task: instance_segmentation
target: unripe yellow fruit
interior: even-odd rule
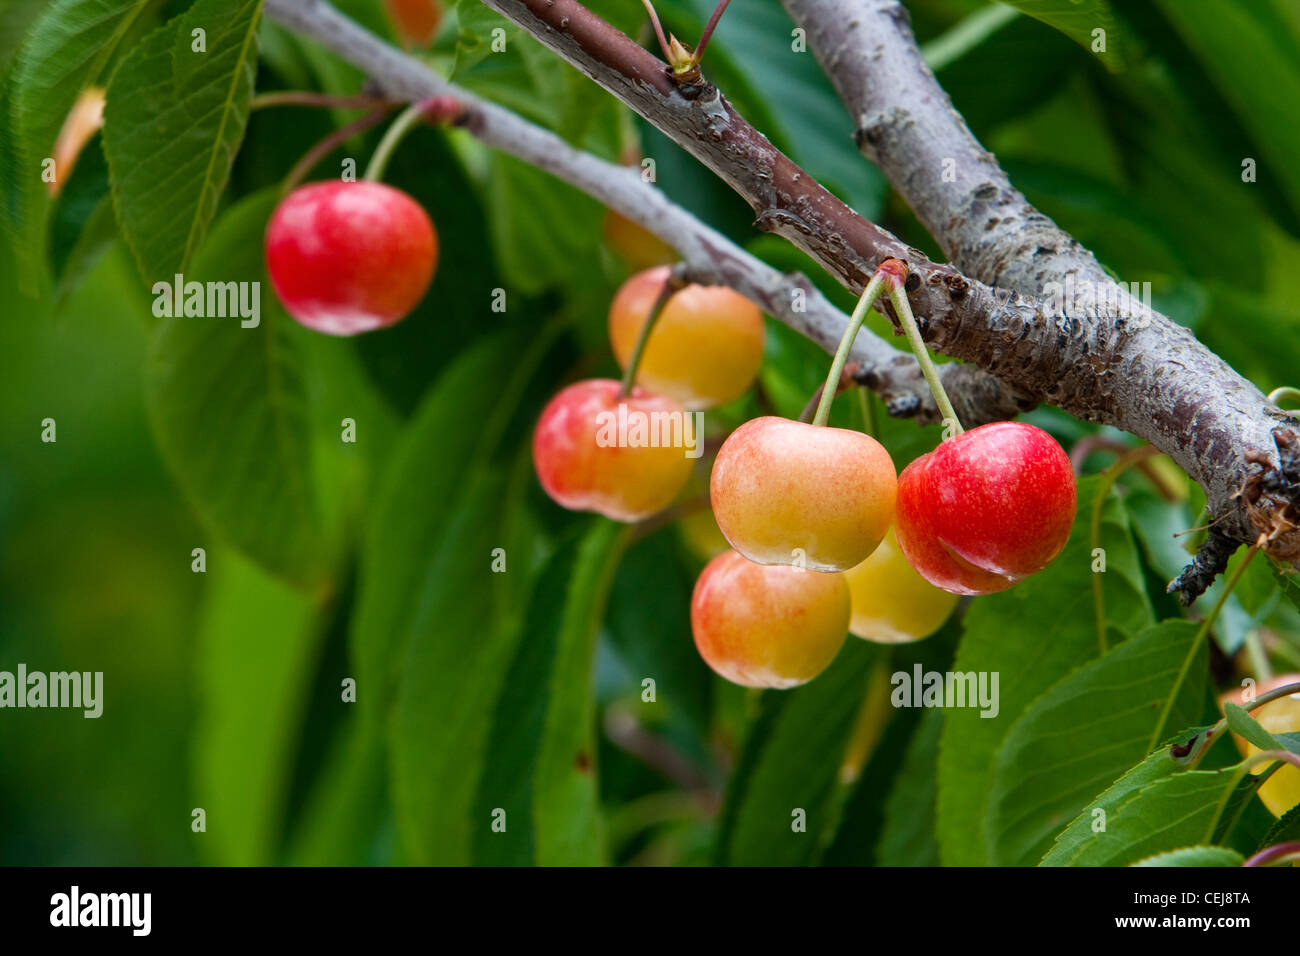
[[[939,629],[949,617],[959,600],[959,596],[932,586],[910,566],[899,549],[892,526],[877,549],[862,562],[846,572],[852,603],[851,632],[861,638],[880,643],[905,643],[925,638]]]

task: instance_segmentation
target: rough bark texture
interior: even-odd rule
[[[636,172],[574,148],[555,134],[446,81],[417,60],[394,49],[321,0],[267,0],[267,14],[299,33],[312,37],[367,73],[372,84],[394,99],[454,98],[462,107],[456,121],[486,145],[515,156],[564,180],[657,235],[679,251],[693,282],[729,285],[789,326],[833,353],[849,320],[802,275],[782,273],[762,262],[670,200]],[[858,379],[880,395],[891,415],[915,417],[922,424],[939,420],[938,410],[915,360],[865,328],[857,336],[851,358],[860,365]],[[944,366],[944,386],[953,393],[958,413],[974,423],[1012,417],[1032,404],[1006,385],[974,366]],[[666,79],[661,64],[655,70]]]
[[[936,264],[838,202],[743,120],[708,82],[679,88],[660,61],[573,0],[484,0],[610,91],[711,168],[752,205],[758,227],[780,234],[810,254],[851,289],[858,290],[883,257],[901,257],[913,271],[908,294],[927,340],[949,355],[976,363],[1013,386],[1024,398],[1047,401],[1081,418],[1111,424],[1147,439],[1178,462],[1206,491],[1217,532],[1199,564],[1173,584],[1189,602],[1223,565],[1224,542],[1253,543],[1263,532],[1270,555],[1289,562],[1300,555],[1300,501],[1294,457],[1278,450],[1295,447],[1300,421],[1284,413],[1185,330],[1118,290],[1093,257],[1027,203],[969,131],[921,59],[902,6],[890,0],[790,0],[789,4],[858,120],[860,143],[877,161],[961,269]],[[1031,298],[1067,278],[1115,299],[1102,308],[1083,302]],[[945,168],[957,171],[957,183],[942,183]]]
[[[1238,543],[1254,541],[1261,532],[1271,536],[1268,551],[1281,560],[1294,560],[1298,550],[1294,455],[1281,452],[1294,446],[1297,424],[1181,327],[1138,303],[1104,271],[1093,255],[1026,200],[958,114],[919,52],[905,8],[896,0],[783,0],[788,12],[807,32],[809,43],[851,113],[860,150],[882,170],[956,266],[976,279],[1028,295],[1043,296],[1051,283],[1088,290],[1111,308],[1071,315],[1079,321],[1062,328],[1061,356],[1078,374],[1055,379],[1050,364],[1038,383],[1016,380],[1036,396],[1083,417],[1112,424],[1146,438],[1176,459],[1207,491],[1215,526],[1200,556],[1172,586],[1186,597],[1200,593],[1223,568]],[[992,348],[982,365],[997,373],[1007,356]]]

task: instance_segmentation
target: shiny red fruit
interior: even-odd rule
[[[1076,485],[1070,462],[1059,444],[1046,432],[1025,423],[1001,422],[978,427],[942,443],[938,448],[910,463],[899,477],[895,525],[897,542],[911,566],[933,585],[957,594],[982,594],[1000,591],[1045,568],[1060,552],[1069,538],[1076,511]]]
[[[288,312],[303,325],[330,335],[349,336],[389,326],[406,317],[422,299],[432,280],[438,257],[437,235],[426,211],[406,193],[381,183],[331,181],[300,186],[279,204],[269,223],[266,236],[266,263],[276,294]]]

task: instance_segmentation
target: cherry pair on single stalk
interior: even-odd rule
[[[1076,508],[1074,475],[1063,449],[1043,431],[1025,423],[997,423],[963,432],[914,321],[904,290],[905,265],[888,259],[868,282],[837,352],[811,424],[763,417],[736,429],[719,451],[711,481],[711,499],[718,525],[736,552],[714,559],[700,576],[692,603],[692,621],[697,647],[713,669],[734,682],[757,687],[789,687],[811,680],[834,659],[847,629],[870,640],[893,642],[925,636],[943,624],[959,594],[985,594],[1002,590],[1045,567],[1065,547]],[[871,436],[826,425],[851,346],[869,308],[881,294],[887,292],[953,436],[909,465],[898,478],[887,452]],[[848,616],[836,642],[829,637],[848,597]]]

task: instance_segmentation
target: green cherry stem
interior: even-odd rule
[[[1288,386],[1282,386],[1269,393],[1267,397],[1269,402],[1280,407],[1282,401],[1287,400],[1295,402],[1300,401],[1300,388]]]
[[[276,91],[257,95],[250,101],[249,109],[253,111],[265,108],[284,106],[298,106],[349,110],[356,109],[368,109],[390,102],[381,97],[364,94],[349,96],[339,96],[309,91]]]
[[[1125,451],[1101,476],[1094,496],[1090,524],[1090,554],[1095,554],[1100,548],[1102,516],[1106,497],[1118,478],[1132,467],[1159,453],[1158,449],[1150,445],[1145,445]],[[1094,572],[1091,577],[1099,648],[1102,655],[1108,651],[1108,646],[1104,591],[1101,573]]]
[[[1212,726],[1190,755],[1188,767],[1195,768],[1210,748],[1228,726],[1226,716]],[[1260,695],[1244,706],[1247,711],[1252,711],[1274,700],[1300,692],[1300,681],[1280,686]]]
[[[904,289],[904,280],[906,276],[906,267],[902,266],[902,278],[894,271],[888,290],[889,299],[893,306],[942,416],[945,426],[951,427],[952,437],[962,433],[963,429],[939,376],[938,370],[920,333]],[[886,260],[898,262],[902,265],[901,260]]]
[[[849,353],[868,311],[881,295],[886,281],[883,263],[872,276],[858,301],[836,351],[830,370],[822,390],[821,398],[811,424],[824,426],[828,423],[831,406],[839,389],[839,385]]]
[[[1163,736],[1174,702],[1190,669],[1200,644],[1206,637],[1232,592],[1259,549],[1259,544],[1251,546],[1245,557],[1227,580],[1222,591],[1189,644],[1188,650],[1175,681],[1174,687],[1166,698],[1161,713],[1148,744],[1147,753],[1156,747]]]
[[[372,182],[380,182],[395,150],[407,133],[425,118],[426,104],[422,101],[412,104],[402,111],[388,128],[374,152],[364,174],[364,180]]]
[[[857,391],[859,406],[863,421],[864,433],[873,438],[877,438],[877,424],[874,410],[868,390],[864,387],[859,387]]]
[[[300,184],[323,159],[349,139],[378,125],[391,112],[391,106],[387,104],[380,104],[358,118],[336,129],[313,146],[294,166],[287,175],[281,189],[282,194],[287,194]]]
[[[639,334],[624,374],[618,398],[623,399],[630,395],[635,384],[636,374],[654,327],[671,297],[686,285],[683,265],[679,264],[671,270],[661,289]]]

